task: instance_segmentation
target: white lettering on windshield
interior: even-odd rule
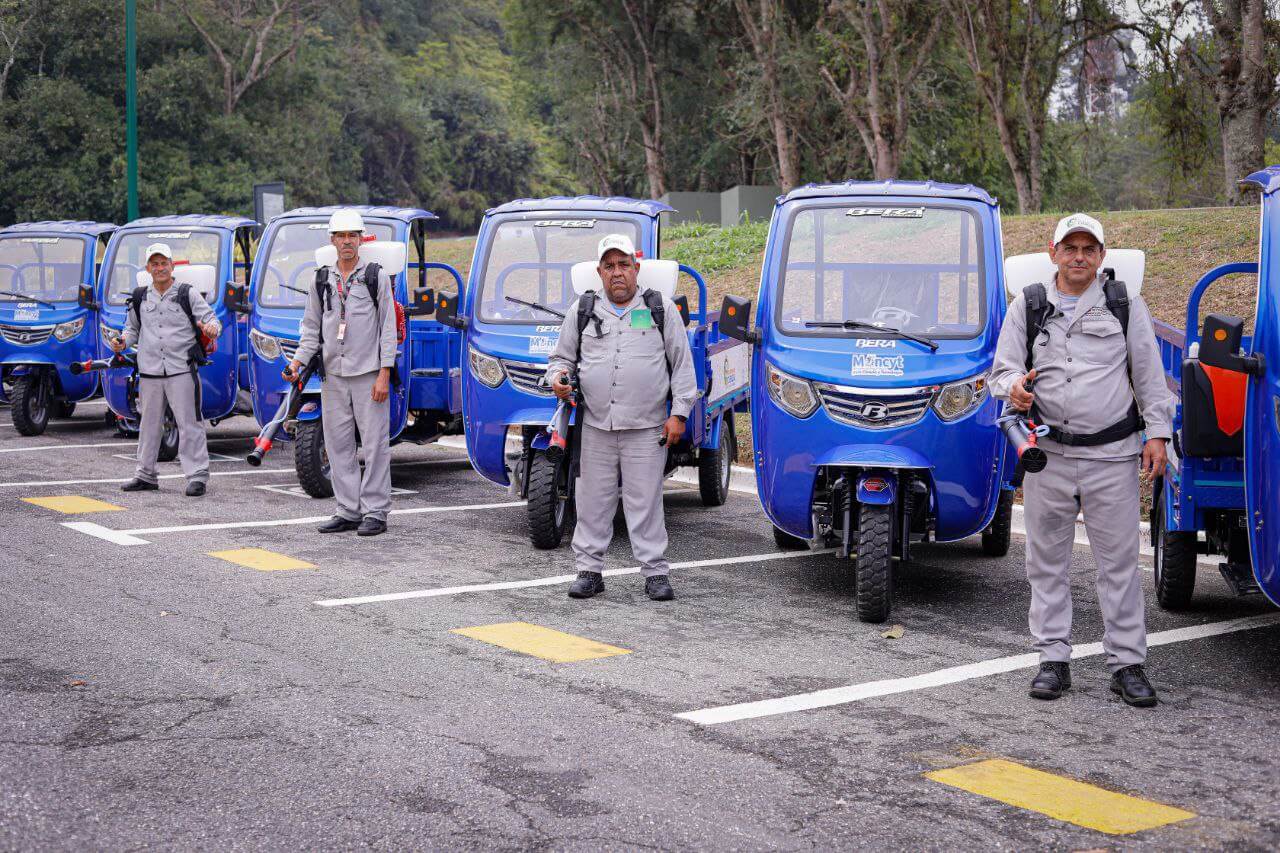
[[[44,244],[55,244],[60,242],[60,238],[22,238],[21,242],[25,243]]]
[[[146,235],[148,239],[187,239],[191,237],[191,232],[180,233],[178,232],[172,232],[170,233],[150,233]]]
[[[924,216],[924,207],[908,208],[882,207],[858,207],[847,210],[846,216],[858,217],[867,216],[876,216],[887,218],[920,219]]]
[[[543,220],[535,222],[535,227],[549,227],[570,228],[591,229],[595,227],[596,220],[592,219],[584,220]]]

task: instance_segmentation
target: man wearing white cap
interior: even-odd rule
[[[355,530],[360,537],[384,534],[391,503],[389,432],[391,372],[397,357],[397,325],[393,292],[389,276],[379,269],[375,284],[359,255],[365,226],[358,210],[342,209],[333,212],[327,228],[337,253],[336,268],[318,270],[318,287],[311,289],[302,322],[299,347],[284,374],[287,381],[296,381],[298,370],[319,353],[321,361],[323,435],[337,507],[335,516],[317,528],[322,534]],[[357,428],[365,466],[362,472],[357,455]]]
[[[632,240],[624,234],[605,236],[597,246],[598,267],[604,299],[585,295],[569,309],[545,376],[559,399],[566,399],[571,390],[566,377],[576,370],[585,411],[581,435],[579,474],[575,490],[577,522],[572,544],[579,572],[568,593],[571,598],[589,598],[604,591],[602,576],[604,554],[613,537],[613,520],[619,499],[623,502],[633,555],[642,565],[646,594],[653,600],[665,601],[674,598],[665,552],[668,541],[663,513],[662,485],[668,448],[679,440],[698,394],[689,343],[679,310],[672,301],[655,292],[639,293],[637,280],[640,266]],[[578,313],[582,305],[588,309],[588,323],[579,323]]]
[[[1103,225],[1090,216],[1076,213],[1059,221],[1048,254],[1058,270],[1051,282],[1029,286],[1011,304],[1000,336],[991,375],[992,392],[1050,429],[1039,443],[1050,457],[1045,470],[1025,476],[1026,570],[1032,593],[1028,623],[1042,662],[1029,690],[1032,698],[1057,699],[1070,684],[1072,602],[1069,576],[1077,512],[1083,516],[1097,570],[1096,585],[1105,626],[1103,641],[1113,691],[1133,706],[1153,707],[1158,699],[1143,670],[1146,657],[1145,606],[1139,563],[1139,460],[1143,474],[1164,472],[1174,404],[1165,380],[1149,311],[1143,300],[1100,274],[1106,253]]]
[[[200,382],[197,369],[204,356],[199,334],[213,340],[221,334],[221,323],[198,290],[186,284],[174,286],[173,252],[167,244],[158,242],[146,247],[146,268],[152,279],[143,299],[131,298],[123,336],[109,342],[115,353],[136,345],[139,382],[137,401],[141,414],[135,478],[121,487],[124,492],[158,490],[157,461],[164,428],[166,406],[172,413],[179,432],[178,456],[187,484],[185,495],[195,497],[205,494],[209,461],[206,436],[200,408]]]

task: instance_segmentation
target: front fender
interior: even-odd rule
[[[812,460],[812,467],[849,466],[854,467],[900,469],[933,469],[933,464],[919,452],[907,447],[875,444],[844,444],[829,449]]]

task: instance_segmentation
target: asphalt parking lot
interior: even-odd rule
[[[666,498],[676,601],[649,602],[623,534],[614,541],[604,596],[583,603],[564,596],[573,565],[568,545],[546,553],[527,546],[522,505],[473,473],[459,448],[400,446],[393,450],[395,505],[388,535],[367,540],[312,532],[333,505],[296,494],[289,447],[276,450],[258,470],[244,464],[254,424],[238,418],[211,431],[212,477],[207,497],[185,499],[176,462],[158,492],[122,494],[117,486],[132,475],[131,444],[102,428],[100,402],[32,439],[19,437],[0,410],[0,509],[6,514],[0,610],[0,849],[206,848],[903,849],[1275,849],[1280,843],[1280,612],[1258,597],[1234,599],[1213,567],[1203,565],[1194,611],[1164,614],[1149,595],[1150,673],[1163,701],[1155,710],[1130,709],[1109,692],[1089,553],[1077,547],[1074,577],[1077,649],[1073,690],[1055,704],[1031,701],[1022,538],[1004,559],[984,558],[978,541],[920,547],[899,575],[893,639],[854,619],[850,566],[827,553],[778,552],[754,495],[742,491],[719,509],[702,508],[695,488],[672,482]]]

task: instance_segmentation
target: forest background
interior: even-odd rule
[[[395,0],[138,0],[138,100],[141,213],[252,213],[252,184],[285,180],[289,205],[367,202],[428,207],[439,215],[443,230],[470,231],[488,206],[516,197],[588,192],[656,197],[668,191],[895,177],[980,184],[1017,212],[1210,206],[1253,202],[1236,184],[1240,176],[1280,158],[1277,120],[1280,19],[1276,0]],[[0,0],[0,223],[57,217],[121,221],[125,218],[124,17],[121,0]]]

